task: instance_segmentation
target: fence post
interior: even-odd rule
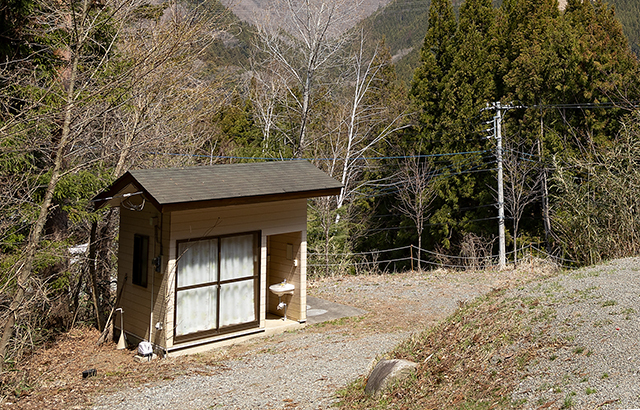
[[[412,273],[414,269],[413,260],[413,246],[411,243],[410,248],[410,252],[411,268]]]

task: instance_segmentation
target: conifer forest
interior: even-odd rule
[[[263,161],[308,160],[344,185],[340,195],[308,201],[308,275],[313,276],[437,268],[490,268],[498,265],[499,223],[504,223],[507,265],[530,255],[547,257],[564,266],[588,265],[613,258],[636,255],[640,250],[640,77],[638,57],[638,5],[635,1],[567,0],[561,7],[557,0],[453,0],[395,1],[362,19],[358,0],[275,0],[253,21],[242,21],[216,0],[6,0],[0,6],[0,366],[7,369],[20,355],[80,321],[103,329],[116,297],[113,285],[117,267],[118,209],[95,209],[91,199],[128,170]],[[498,167],[502,174],[502,189],[498,190]]]

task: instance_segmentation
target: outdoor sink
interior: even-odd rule
[[[279,297],[283,296],[284,295],[293,295],[293,294],[295,287],[293,284],[287,283],[280,283],[269,286],[269,290],[273,293]]]

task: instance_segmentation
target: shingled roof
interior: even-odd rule
[[[180,168],[146,169],[129,171],[113,183],[111,187],[94,198],[95,207],[100,208],[107,204],[118,206],[124,193],[142,192],[146,200],[151,201],[158,209],[166,211],[272,201],[290,199],[308,198],[321,196],[336,195],[340,192],[341,184],[307,161],[282,161],[278,162],[249,163]]]

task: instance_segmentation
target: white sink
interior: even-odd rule
[[[295,287],[293,284],[289,283],[277,283],[279,284],[270,285],[269,290],[275,294],[280,297],[284,295],[293,295],[293,294]]]

